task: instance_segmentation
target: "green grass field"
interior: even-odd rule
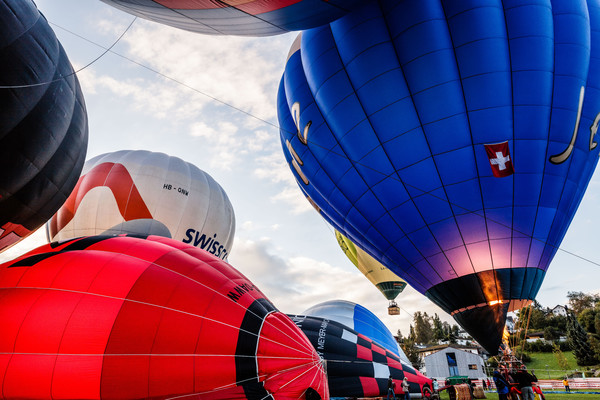
[[[576,391],[572,391],[572,392],[568,394],[560,393],[544,393],[546,400],[584,400],[599,399],[600,395],[596,394],[587,394],[577,393]],[[490,400],[498,400],[498,393],[486,392],[486,398]],[[444,391],[441,393],[440,400],[449,400],[448,393]]]
[[[555,355],[552,353],[528,353],[533,360],[525,365],[530,370],[534,369],[539,380],[540,379],[562,379],[566,373],[558,367]],[[568,373],[576,369],[582,372],[583,368],[577,365],[574,356],[572,352],[563,352],[563,353],[568,361]]]

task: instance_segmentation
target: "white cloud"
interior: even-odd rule
[[[294,257],[287,259],[273,254],[272,243],[266,240],[257,242],[236,237],[236,245],[229,259],[232,265],[249,278],[274,304],[280,311],[291,314],[297,314],[316,304],[333,299],[341,299],[351,301],[362,305],[378,316],[394,334],[399,328],[404,335],[408,334],[408,327],[412,320],[412,312],[424,311],[431,315],[438,313],[442,319],[455,323],[450,317],[425,297],[409,287],[400,294],[397,300],[402,309],[400,316],[387,316],[387,301],[379,291],[357,270],[350,270],[306,257]]]
[[[187,86],[264,119],[274,119],[277,88],[285,60],[289,40],[285,41],[267,38],[244,38],[225,36],[192,35],[187,32],[139,20],[133,28],[122,40],[129,45],[129,52],[134,59]],[[210,101],[207,96],[204,102]]]
[[[300,214],[306,212],[315,212],[315,210],[294,182],[293,186],[291,185],[286,186],[276,195],[271,198],[272,201],[277,202],[282,201],[290,206],[290,212],[295,215]]]
[[[289,205],[290,212],[295,215],[307,212],[314,212],[314,209],[307,200],[304,195],[298,187],[294,176],[281,152],[281,148],[279,151],[261,157],[257,157],[255,161],[257,166],[254,170],[254,175],[259,178],[278,185],[279,189],[278,193],[270,197],[270,200],[275,203],[280,202]]]

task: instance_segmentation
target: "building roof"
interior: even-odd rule
[[[475,349],[479,350],[481,348],[478,346],[470,345],[448,344],[444,344],[442,345],[438,345],[427,347],[422,349],[418,349],[418,352],[421,353],[426,352],[439,351],[450,347],[456,349],[460,350],[471,349]]]

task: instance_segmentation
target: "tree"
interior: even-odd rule
[[[563,334],[566,333],[567,319],[567,317],[563,315],[554,315],[550,313],[547,316],[546,322],[546,326],[550,326],[555,327],[558,331],[559,332]]]
[[[590,308],[594,308],[595,305],[600,302],[600,295],[590,294],[586,294],[582,292],[568,292],[567,296],[569,300],[569,309],[577,315],[585,309]]]
[[[416,311],[413,316],[415,339],[416,343],[427,344],[431,343],[433,338],[432,325],[431,327],[430,319],[426,312],[422,313],[420,311]]]
[[[594,308],[587,308],[580,311],[577,315],[577,320],[580,325],[589,333],[593,333],[593,334],[597,333],[595,325],[595,321],[597,312]]]
[[[445,339],[445,336],[442,322],[436,312],[432,318],[431,318],[433,326],[433,340],[437,343]]]
[[[556,327],[552,326],[546,326],[543,331],[544,333],[544,339],[548,341],[552,341],[557,340],[560,338],[560,333]]]
[[[559,346],[555,343],[554,345],[553,343],[553,352],[555,356],[558,366],[564,371],[565,371],[570,368],[569,367],[568,361],[566,357],[561,350]]]
[[[407,338],[404,339],[401,345],[402,349],[414,368],[419,369],[422,367],[422,363],[420,355],[417,346],[416,347],[417,342],[416,341],[415,330],[411,324],[410,327],[410,332]]]
[[[452,326],[452,334],[456,337],[460,336],[459,335],[459,333],[460,329],[458,325],[454,324]]]
[[[598,363],[597,357],[592,348],[588,338],[588,334],[579,322],[573,313],[569,312],[567,322],[567,338],[570,343],[578,365],[585,366],[593,365]]]

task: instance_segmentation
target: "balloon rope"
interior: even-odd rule
[[[532,303],[528,306],[529,310],[529,315],[528,315],[526,327],[524,332],[524,336],[523,340],[521,344],[521,360],[522,362],[524,351],[525,343],[527,339],[527,337],[528,329],[532,312],[533,308],[533,303]]]
[[[299,379],[310,372],[317,372],[317,373],[313,374],[313,378],[310,383],[309,388],[313,384],[317,376],[318,370],[322,368],[322,365],[320,361],[315,361],[312,366],[294,377],[294,378],[289,380],[285,383],[279,386],[278,390],[284,388],[293,382]],[[271,377],[276,377],[290,371],[282,370],[284,371],[278,371],[271,375]],[[300,397],[302,398],[307,389],[305,389]],[[262,400],[266,399],[268,396],[262,399]],[[316,369],[317,371],[313,371]]]
[[[187,353],[189,354],[175,353],[171,354],[167,353],[93,353],[46,353],[38,352],[34,353],[30,352],[0,352],[0,355],[44,356],[53,357],[112,357],[160,357],[212,357],[219,358],[230,357],[241,359],[255,358],[261,360],[287,360],[308,361],[305,363],[292,368],[299,368],[305,365],[321,362],[302,357],[294,357],[274,356],[258,355],[254,356],[250,355],[237,355],[233,354]]]
[[[519,317],[515,325],[515,330],[516,334],[512,335],[510,343],[510,348],[512,349],[516,349],[521,334],[523,322],[525,318],[525,307],[524,307],[520,310],[519,315]]]
[[[128,57],[89,39],[57,24],[50,22],[53,25],[62,30],[87,42],[103,49],[109,52],[175,83],[204,96],[265,124],[281,131],[288,131],[278,125],[266,120],[216,97],[191,86],[181,81],[167,75],[149,66]],[[501,222],[496,221],[492,218],[487,218],[487,220],[508,228],[520,234],[556,249],[594,265],[600,266],[600,262],[596,262],[567,250],[563,249],[558,246],[548,244],[544,240],[536,238],[529,234],[517,230],[513,227]],[[417,189],[423,193],[443,201],[455,207],[461,208],[468,213],[484,218],[486,217],[481,215],[476,211],[472,211],[462,206],[452,203],[446,198],[439,197],[431,193],[404,182],[406,186]],[[395,177],[395,172],[387,176],[371,166],[363,164],[359,161],[349,160],[355,164],[379,173],[391,179],[401,182],[401,180]],[[336,155],[341,155],[312,141],[307,139],[310,144],[324,149]],[[287,132],[294,134],[296,132]]]
[[[104,52],[87,64],[79,69],[68,74],[52,80],[45,82],[38,83],[25,85],[20,85],[0,86],[0,89],[14,89],[35,87],[50,84],[58,81],[63,80],[69,77],[77,74],[90,66],[99,60],[109,52],[123,37],[129,30],[137,19],[135,16],[134,18],[125,30],[110,47],[106,48]]]
[[[258,334],[227,323],[203,316],[181,310],[179,310],[164,306],[145,302],[138,300],[117,297],[103,294],[79,291],[71,289],[57,288],[24,287],[14,287],[12,288],[0,288],[0,290],[12,290],[16,289],[37,290],[45,290],[86,295],[105,298],[121,301],[145,305],[158,308],[169,311],[191,316],[208,321],[252,335],[263,340],[268,341],[281,346],[298,352],[300,349],[292,347],[267,337],[262,337]],[[308,359],[312,360],[312,353],[315,351],[311,347],[310,352],[305,353],[308,357],[299,359]],[[303,349],[307,349],[305,346]]]
[[[172,397],[168,397],[167,400],[182,399],[190,397],[200,396],[206,394],[213,393],[226,390],[231,389],[237,386],[240,386],[247,382],[251,382],[256,380],[256,378],[263,380],[271,376],[277,376],[275,375],[262,374],[257,377],[254,377],[235,382],[206,391],[186,394]],[[279,371],[282,373],[286,372],[290,372],[296,369],[304,368],[308,365],[313,364],[309,369],[310,370],[321,363],[319,362],[314,362],[298,366],[289,368],[285,370]]]
[[[167,75],[149,66],[134,60],[124,55],[111,50],[102,45],[95,42],[57,24],[51,23],[53,25],[62,30],[82,39],[87,42],[111,52],[113,54],[156,74],[168,80],[186,88],[206,97],[232,109],[244,114],[265,124],[280,130],[278,125],[266,120],[216,97],[201,90],[193,87],[181,81]]]

